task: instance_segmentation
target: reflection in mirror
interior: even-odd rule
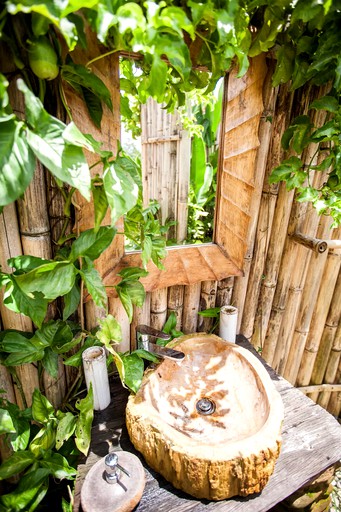
[[[218,155],[218,141],[223,90],[223,81],[221,81],[215,91],[205,96],[199,92],[188,97],[186,106],[170,113],[165,106],[151,99],[141,106],[140,113],[141,125],[137,126],[136,106],[131,108],[129,116],[125,116],[128,95],[123,90],[122,131],[121,140],[124,151],[134,158],[141,162],[141,185],[139,211],[129,212],[125,220],[126,243],[125,247],[126,251],[140,249],[139,238],[135,232],[140,212],[150,221],[150,227],[159,236],[166,234],[167,245],[199,244],[212,242]],[[134,124],[132,122],[134,112]]]

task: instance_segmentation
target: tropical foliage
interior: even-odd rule
[[[0,272],[5,307],[32,318],[36,332],[3,331],[0,342],[1,360],[17,383],[16,366],[31,361],[55,377],[59,356],[69,365],[79,366],[83,349],[90,344],[103,344],[114,359],[122,380],[133,392],[138,388],[143,370],[143,358],[152,359],[148,353],[118,354],[113,347],[122,340],[119,323],[109,315],[100,324],[97,332],[91,333],[70,321],[81,303],[82,289],[86,287],[97,306],[107,309],[106,290],[93,262],[111,243],[116,233],[115,223],[126,214],[126,230],[133,242],[138,241],[143,248],[143,267],[151,259],[160,266],[165,247],[163,232],[155,228],[155,204],[144,210],[139,203],[139,171],[136,162],[122,152],[103,151],[100,144],[89,135],[82,134],[72,121],[72,114],[66,102],[63,87],[67,82],[84,101],[94,126],[101,127],[104,107],[114,109],[109,91],[100,78],[93,73],[91,63],[114,52],[121,52],[125,61],[122,89],[137,99],[133,109],[128,97],[121,102],[126,117],[136,117],[136,106],[151,97],[166,104],[169,110],[185,104],[187,94],[193,90],[213,91],[217,81],[235,62],[240,76],[248,69],[249,58],[264,52],[274,53],[277,62],[273,80],[274,87],[290,81],[293,90],[309,83],[316,85],[329,84],[329,94],[311,104],[311,110],[326,111],[326,122],[316,127],[308,115],[297,117],[284,135],[282,147],[290,152],[287,159],[273,172],[272,181],[286,180],[289,188],[298,187],[299,200],[311,200],[320,213],[332,214],[337,224],[341,219],[340,109],[341,68],[341,12],[339,0],[318,1],[314,0],[242,0],[176,1],[76,0],[36,2],[29,0],[6,0],[0,13],[0,51],[11,58],[2,58],[0,64],[0,209],[21,197],[32,180],[38,160],[52,176],[64,197],[66,218],[70,216],[75,189],[87,200],[93,199],[95,209],[94,228],[78,235],[66,235],[66,226],[56,244],[60,249],[54,259],[47,260],[27,255],[13,258],[8,262],[13,272]],[[75,447],[85,453],[88,447],[91,421],[91,393],[76,405],[79,412],[75,415],[66,410],[57,411],[37,389],[30,409],[25,406],[23,411],[3,399],[0,407],[1,431],[9,440],[13,454],[0,468],[0,480],[21,473],[20,483],[13,491],[1,497],[0,510],[35,510],[46,493],[49,477],[74,479],[75,471],[71,465]],[[130,319],[134,305],[141,306],[146,295],[139,279],[146,274],[145,268],[122,271],[116,290]],[[199,177],[192,167],[192,198],[200,206],[212,196],[212,177],[215,164],[211,154],[203,151],[201,142],[194,137],[194,154],[205,159],[205,172]],[[73,52],[77,45],[86,49],[89,27],[107,49],[84,66],[76,61]],[[63,300],[62,318],[45,321],[48,304],[61,296]],[[25,100],[25,112],[19,115],[10,101],[9,87],[17,87]],[[51,106],[57,91],[70,119],[68,125],[56,117]],[[315,190],[309,180],[310,170],[326,172],[330,175],[320,190]],[[301,155],[311,143],[315,145],[320,159],[305,168]],[[97,175],[93,178],[83,150],[97,154]],[[100,226],[109,207],[112,225]],[[204,125],[208,110],[197,113]],[[79,351],[72,355],[67,352],[81,344]]]

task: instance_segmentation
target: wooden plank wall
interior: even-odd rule
[[[244,79],[238,79],[232,73],[229,77],[227,95],[229,102],[226,112],[229,116],[225,121],[222,171],[226,179],[222,184],[218,209],[224,216],[224,226],[217,229],[216,241],[227,246],[226,250],[237,263],[243,262],[244,277],[231,277],[218,281],[206,281],[189,285],[178,285],[148,292],[143,308],[135,308],[131,326],[117,298],[110,298],[109,309],[121,322],[124,339],[120,350],[135,348],[135,325],[145,323],[161,329],[169,314],[173,311],[177,318],[177,328],[187,333],[211,329],[212,321],[198,316],[198,311],[211,307],[233,304],[239,307],[239,331],[249,338],[272,366],[296,386],[341,383],[341,281],[340,274],[341,250],[329,250],[321,254],[312,251],[294,241],[292,235],[297,232],[323,239],[341,239],[341,230],[330,230],[330,218],[318,217],[310,205],[294,202],[294,193],[286,190],[284,185],[269,185],[268,178],[272,168],[284,158],[280,143],[281,137],[290,120],[306,111],[310,102],[324,92],[308,87],[293,93],[286,84],[274,90],[271,86],[272,61],[253,61],[249,74]],[[22,219],[18,221],[17,210],[13,207],[6,207],[0,219],[0,250],[1,264],[5,264],[6,258],[25,251]],[[336,416],[341,412],[341,394],[322,386],[321,391],[313,393],[312,398]],[[67,373],[54,383],[46,382],[46,390],[50,399],[57,404],[73,380]],[[2,327],[30,328],[25,319],[16,318],[0,303]],[[24,390],[28,401],[34,384],[37,380],[35,367],[27,365],[21,370]],[[53,231],[60,209],[53,207],[53,191],[47,181],[46,193],[49,216],[49,232],[53,239]],[[13,398],[16,388],[2,366],[0,386],[7,389],[9,398]],[[93,326],[101,314],[90,302],[86,307],[86,325]],[[106,258],[117,262],[122,255],[122,239]],[[259,119],[253,130],[245,130],[245,118],[251,126],[255,115]],[[316,185],[323,183],[325,176],[318,174],[312,178]],[[114,118],[115,129],[111,137],[117,138],[119,128]],[[307,161],[312,157],[311,148],[304,154]],[[84,227],[90,217],[83,214]],[[116,81],[114,96],[118,102]]]

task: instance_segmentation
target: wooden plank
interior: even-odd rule
[[[220,280],[233,275],[242,275],[241,271],[223,252],[217,245],[213,244],[188,247],[185,246],[168,248],[166,258],[163,260],[164,270],[158,269],[154,264],[150,262],[147,268],[150,274],[146,277],[140,280],[145,287],[146,291],[150,291],[178,284],[188,285],[205,280]],[[108,271],[104,277],[104,282],[106,286],[112,286],[118,283],[120,279],[117,274],[121,269],[133,266],[141,267],[141,251],[136,251],[124,255],[118,265],[114,266]],[[112,289],[108,289],[108,296],[114,296],[116,292]],[[84,300],[89,300],[90,296],[86,296]]]
[[[251,199],[254,191],[254,187],[246,183],[238,178],[229,175],[225,177],[225,171],[222,176],[221,183],[221,196],[242,210],[245,214],[250,214]],[[235,193],[238,191],[238,194]]]
[[[274,473],[262,493],[243,498],[239,497],[217,502],[195,499],[176,489],[155,472],[149,469],[140,456],[145,468],[146,486],[141,500],[136,508],[136,512],[265,512],[303,486],[323,471],[330,467],[341,458],[341,427],[333,417],[278,375],[262,361],[282,397],[285,409],[285,415],[282,433],[283,439],[281,454],[276,464]],[[86,473],[97,460],[108,453],[108,444],[113,450],[121,449],[136,453],[128,437],[125,426],[124,414],[128,393],[118,383],[114,383],[112,390],[112,403],[107,409],[96,415],[96,424],[93,428],[91,451],[86,464],[78,467],[79,473],[76,483],[75,504],[74,511],[78,512],[81,485]],[[237,343],[252,351],[256,357],[260,358],[243,336],[238,336]],[[121,435],[120,447],[117,443],[117,438]]]
[[[227,172],[232,176],[234,176],[243,181],[251,186],[253,186],[255,182],[255,173],[254,166],[250,164],[255,162],[257,154],[258,148],[252,148],[239,155],[237,160],[233,155],[229,156],[225,156],[222,165],[222,169]]]

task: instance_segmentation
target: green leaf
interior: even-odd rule
[[[135,353],[125,355],[121,355],[122,360],[124,365],[124,382],[130,390],[136,393],[138,390],[141,384],[144,371],[144,364],[142,359]]]
[[[216,307],[218,308],[211,308],[198,312],[199,315],[206,318],[218,318],[220,313],[220,307]]]
[[[169,316],[162,330],[164,332],[167,334],[170,334],[172,330],[176,328],[177,320],[177,318],[174,312],[172,312]]]
[[[40,466],[47,469],[52,476],[61,480],[65,478],[69,479],[73,479],[74,476],[76,476],[77,472],[75,468],[71,467],[65,457],[57,453],[51,452],[42,457],[44,458],[39,461]]]
[[[64,443],[66,441],[72,436],[76,428],[77,418],[76,416],[69,412],[67,412],[59,422],[57,427],[56,436],[56,449],[59,450]]]
[[[106,289],[99,273],[96,269],[92,261],[88,258],[84,256],[84,260],[82,268],[79,272],[83,280],[85,285],[95,304],[100,307],[107,309],[107,303],[108,301],[107,296]]]
[[[113,226],[117,222],[119,218],[130,210],[136,204],[138,197],[138,187],[129,173],[120,166],[116,165],[114,161],[105,168],[103,176],[103,182],[108,203],[111,210],[111,221]]]
[[[96,234],[100,228],[101,223],[105,217],[108,207],[108,203],[104,187],[102,182],[99,184],[93,181],[92,186],[92,192],[94,205],[95,215],[95,225],[94,230]]]
[[[146,268],[148,263],[150,260],[152,256],[153,250],[153,244],[152,240],[150,236],[146,235],[143,241],[143,246],[141,256],[143,267]]]
[[[273,87],[275,87],[282,83],[285,83],[290,80],[294,69],[294,65],[295,51],[291,45],[287,44],[279,47],[276,53],[277,63],[275,71],[273,75],[272,82]]]
[[[58,375],[58,354],[55,353],[52,349],[48,347],[45,350],[44,356],[42,360],[42,364],[44,368],[48,373],[50,375],[55,379],[57,379]]]
[[[122,340],[122,333],[120,324],[117,321],[110,313],[104,320],[99,321],[99,329],[96,334],[96,336],[105,347],[112,353],[113,351],[111,344],[119,344]]]
[[[31,318],[35,325],[39,327],[41,326],[47,312],[48,302],[41,293],[32,293],[26,294],[18,284],[15,277],[8,275],[7,278],[7,284],[4,293],[3,301],[5,306],[14,312],[23,314]]]
[[[60,121],[47,113],[39,99],[31,92],[23,81],[20,78],[17,82],[18,88],[25,95],[25,109],[27,121],[30,127],[26,132],[27,141],[30,147],[39,160],[43,163],[55,177],[78,189],[83,196],[90,201],[90,189],[91,183],[90,172],[84,155],[78,139],[76,144],[68,144],[64,138],[64,131],[66,139],[70,138],[70,133],[74,127],[69,128]],[[85,146],[88,148],[88,141]]]
[[[306,201],[313,202],[319,199],[319,191],[311,187],[307,187],[305,188],[300,190],[298,195],[297,197],[297,201],[302,202]]]
[[[17,332],[13,331],[14,332],[7,332],[3,338],[1,345],[1,349],[5,352],[9,352],[10,354],[4,362],[5,366],[14,366],[30,362],[35,362],[41,360],[44,356],[44,351],[40,348],[35,345],[26,337]]]
[[[207,165],[206,165],[204,177],[204,181],[198,192],[197,197],[197,201],[198,205],[203,206],[206,202],[209,196],[210,191],[213,180],[213,167],[209,164]]]
[[[35,157],[28,144],[23,129],[23,123],[10,118],[7,122],[0,122],[0,166],[1,170],[0,177],[0,206],[4,206],[18,199],[24,192],[32,180],[35,169]]]
[[[288,159],[283,161],[282,163],[273,170],[269,178],[269,183],[277,183],[277,182],[289,179],[292,173],[298,172],[302,167],[302,161],[297,157],[293,156]]]
[[[10,413],[5,409],[0,408],[0,435],[6,433],[15,433],[16,431]]]
[[[100,345],[100,341],[93,337],[89,336],[85,341],[83,345],[77,352],[66,359],[64,361],[64,365],[70,366],[77,367],[81,366],[82,362],[82,353],[88,348],[93,346]]]
[[[25,469],[36,460],[34,456],[30,451],[18,451],[15,453],[1,464],[0,469],[0,480],[6,479],[16,474],[21,472]]]
[[[15,404],[7,403],[7,408],[12,418],[13,424],[15,428],[15,433],[8,434],[8,438],[14,451],[25,450],[29,442],[30,436],[30,423],[32,418],[31,413],[31,409],[27,409],[22,412]]]
[[[31,342],[35,344],[39,347],[54,347],[55,345],[62,344],[66,343],[72,340],[73,336],[72,330],[69,325],[65,322],[61,320],[50,320],[42,325],[42,327],[36,331],[34,335],[31,339]]]
[[[331,140],[334,136],[339,136],[340,132],[340,130],[337,124],[334,120],[331,120],[323,125],[322,127],[314,131],[311,136],[311,140],[315,142],[319,142]]]
[[[142,349],[138,349],[133,351],[133,353],[137,355],[141,358],[149,361],[159,363],[160,361],[160,360],[157,356],[150,352],[146,350]]]
[[[60,354],[64,354],[72,349],[76,346],[80,344],[83,338],[83,334],[82,333],[78,336],[74,337],[71,341],[68,342],[67,343],[65,339],[64,341],[57,344],[54,344],[53,349],[56,353]]]
[[[38,267],[44,264],[52,262],[48,260],[41,258],[28,255],[21,255],[16,257],[7,259],[8,266],[15,268],[16,271],[21,271],[25,273]]]
[[[128,317],[130,323],[132,322],[133,314],[133,304],[130,296],[124,286],[119,286],[118,284],[115,288],[119,298],[125,310]]]
[[[72,245],[71,252],[69,256],[69,259],[74,262],[80,257],[86,256],[92,260],[97,259],[111,243],[116,233],[116,229],[108,226],[102,226],[96,233],[93,228],[82,232]]]
[[[71,290],[65,295],[64,296],[63,320],[67,320],[77,309],[79,304],[80,304],[80,287],[76,277],[75,283]]]
[[[137,280],[148,275],[148,272],[144,269],[137,267],[129,267],[121,270],[117,275],[119,275],[122,279],[123,280]]]
[[[0,498],[0,502],[6,507],[6,511],[12,511],[19,512],[17,511],[31,512],[35,510],[46,494],[48,487],[48,471],[43,468],[38,468],[27,473],[20,479],[17,488],[9,494],[4,495]]]
[[[101,123],[103,115],[103,110],[101,100],[94,94],[89,90],[81,86],[81,92],[88,111],[89,115],[95,126],[99,129],[101,128]]]
[[[324,110],[325,110],[329,112],[336,113],[338,110],[339,106],[338,102],[336,98],[331,96],[324,96],[324,97],[313,101],[310,105],[309,109]]]
[[[37,434],[29,444],[29,449],[37,458],[41,458],[45,453],[47,451],[54,447],[55,443],[56,434],[56,430],[54,426],[49,421],[45,427],[41,428]]]
[[[75,442],[78,449],[85,455],[87,455],[89,448],[91,440],[91,430],[93,418],[93,391],[91,385],[87,395],[84,399],[76,401],[76,407],[80,412],[77,422],[75,432]]]
[[[197,194],[204,183],[206,166],[206,154],[204,142],[202,138],[196,135],[195,134],[192,140],[191,167],[190,175],[192,184],[193,184],[195,194]]]
[[[36,388],[33,393],[32,402],[32,413],[33,419],[39,423],[45,424],[54,414],[54,408],[44,395]]]
[[[63,261],[59,262],[58,261],[43,265],[27,273],[15,277],[15,281],[24,293],[28,294],[36,292],[40,292],[44,295],[45,299],[53,300],[60,296],[66,295],[74,286],[77,270],[73,263]]]
[[[78,64],[74,64],[73,62],[70,62],[66,65],[62,66],[62,75],[63,79],[72,85],[75,84],[84,88],[88,90],[107,105],[110,110],[114,109],[113,108],[110,91],[109,90],[101,79],[96,75],[92,73],[90,69]]]

